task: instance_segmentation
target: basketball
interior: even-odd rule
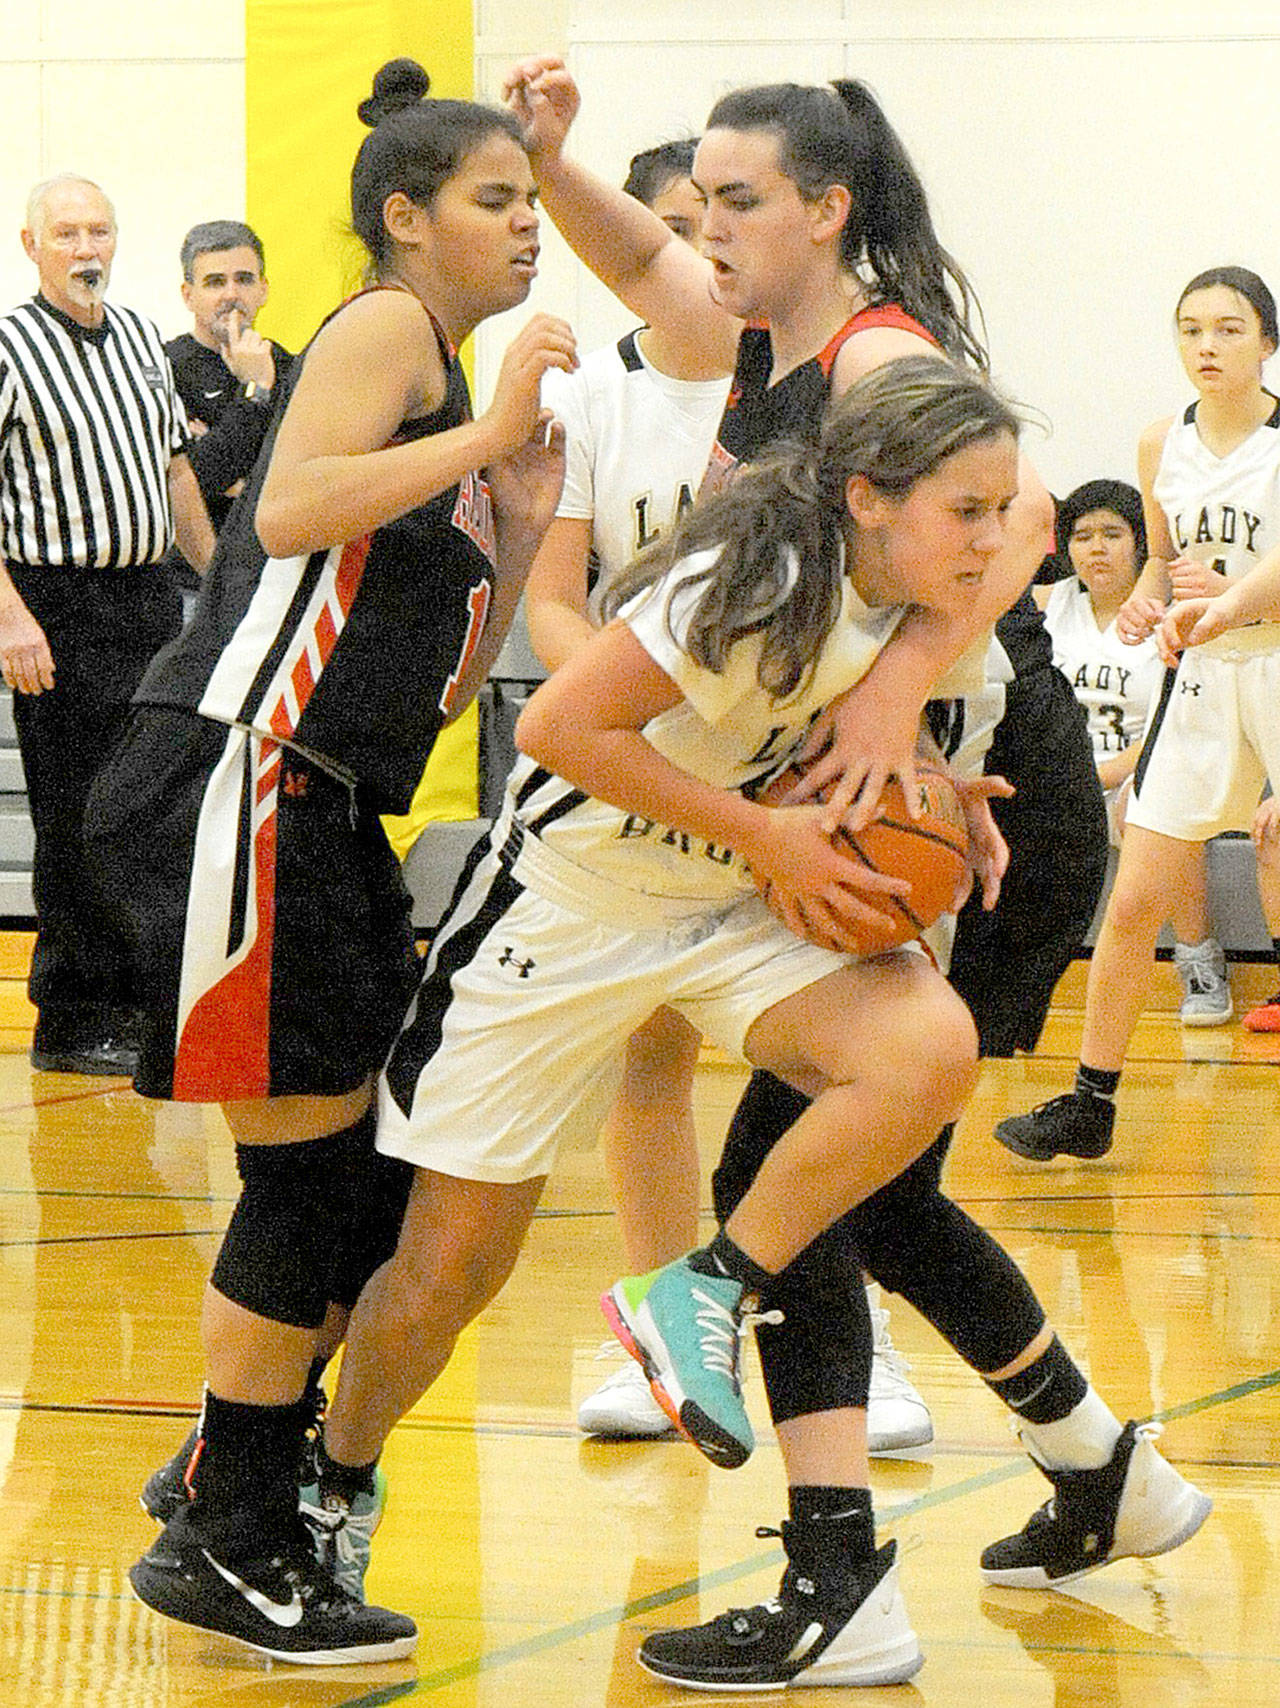
[[[847,945],[851,952],[867,955],[884,952],[910,941],[954,907],[957,891],[967,871],[969,844],[967,822],[956,787],[947,773],[924,765],[917,770],[922,806],[921,816],[914,820],[908,812],[901,784],[893,778],[882,792],[872,821],[855,833],[842,824],[833,835],[836,845],[851,858],[878,872],[909,881],[912,889],[906,897],[875,897],[874,905],[883,912],[883,925],[850,926]],[[778,805],[799,780],[800,769],[792,765],[774,777],[758,798],[763,805]],[[761,883],[761,895],[768,903],[770,884]]]

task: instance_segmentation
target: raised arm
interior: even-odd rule
[[[563,147],[581,98],[562,60],[543,55],[522,61],[511,69],[503,83],[504,96],[524,126],[530,158],[544,207],[579,258],[639,317],[660,331],[674,354],[732,371],[741,324],[712,299],[710,262],[673,234],[645,205],[563,155]]]

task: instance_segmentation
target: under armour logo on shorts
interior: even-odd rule
[[[537,963],[532,959],[522,960],[517,956],[513,946],[506,946],[498,961],[499,966],[511,966],[517,969],[519,978],[527,978]]]
[[[1197,682],[1184,681],[1181,685],[1180,690],[1182,694],[1190,694],[1195,696],[1199,695],[1201,688],[1201,684]]]

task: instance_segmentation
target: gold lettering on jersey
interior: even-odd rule
[[[459,480],[458,496],[451,518],[452,525],[468,537],[479,548],[493,568],[497,569],[496,530],[490,490],[482,476],[471,470]]]

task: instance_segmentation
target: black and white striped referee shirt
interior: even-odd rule
[[[0,318],[0,555],[8,565],[121,570],[160,562],[173,539],[167,477],[171,457],[187,448],[187,423],[157,327],[134,311],[107,303],[101,327],[87,329],[37,297]]]

